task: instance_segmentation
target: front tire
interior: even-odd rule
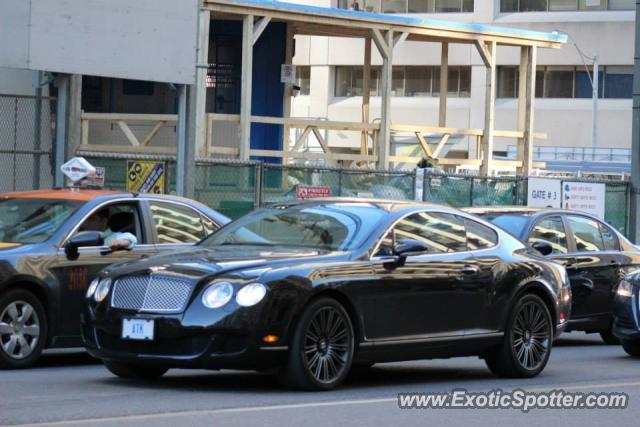
[[[288,363],[284,370],[284,383],[292,388],[310,390],[329,390],[338,386],[346,377],[351,367],[354,350],[354,336],[353,327],[347,312],[341,304],[330,298],[318,298],[307,307],[295,328],[290,347]]]
[[[113,374],[121,378],[134,379],[141,379],[148,380],[160,378],[162,376],[168,371],[168,368],[163,367],[139,365],[124,363],[109,361],[103,361],[106,368]]]
[[[626,353],[633,357],[640,357],[640,341],[625,340],[621,340],[622,346]]]
[[[620,339],[613,335],[612,330],[607,330],[609,331],[602,331],[599,333],[602,339],[606,344],[611,345],[620,345],[621,343]]]
[[[540,297],[532,294],[526,294],[518,300],[509,317],[502,344],[484,357],[487,365],[492,372],[500,377],[519,378],[530,378],[538,375],[545,367],[550,356],[553,338],[552,318],[546,305]]]
[[[0,368],[19,369],[33,366],[39,358],[45,346],[47,335],[47,320],[45,310],[38,298],[32,293],[23,289],[12,289],[0,296]]]

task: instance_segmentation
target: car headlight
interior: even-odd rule
[[[236,302],[241,306],[245,307],[252,306],[256,304],[262,300],[266,294],[266,288],[263,284],[259,283],[251,283],[241,288],[238,292],[236,298]]]
[[[630,282],[626,280],[622,280],[619,285],[616,292],[618,296],[625,297],[632,297],[633,293],[633,286]]]
[[[218,282],[210,285],[208,287],[204,292],[202,297],[202,301],[205,306],[213,309],[221,307],[228,303],[233,296],[234,289],[232,284],[228,282]]]
[[[96,288],[93,296],[95,301],[99,303],[103,301],[107,296],[109,292],[112,282],[110,278],[102,278],[99,282]]]
[[[90,284],[87,290],[86,294],[86,298],[89,299],[94,293],[100,281],[100,278],[95,278]]]

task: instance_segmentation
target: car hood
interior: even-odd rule
[[[190,277],[194,279],[235,271],[246,270],[261,270],[294,264],[320,262],[326,262],[332,260],[345,260],[349,258],[349,253],[341,251],[332,251],[308,248],[297,248],[278,246],[229,245],[212,248],[206,248],[197,246],[178,252],[158,255],[135,261],[115,264],[104,271],[115,277],[125,275],[158,273],[162,272]]]

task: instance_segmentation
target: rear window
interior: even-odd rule
[[[527,224],[529,220],[527,216],[512,214],[493,214],[489,214],[481,215],[482,218],[505,230],[514,236],[520,236],[521,232]]]

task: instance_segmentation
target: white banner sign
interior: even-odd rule
[[[527,199],[529,207],[548,207],[559,208],[562,206],[561,191],[562,184],[560,180],[543,178],[534,178],[530,177],[528,180],[528,195]]]
[[[605,184],[598,183],[578,182],[563,182],[563,199],[562,208],[571,209],[582,211],[596,216],[604,220],[605,204]]]

